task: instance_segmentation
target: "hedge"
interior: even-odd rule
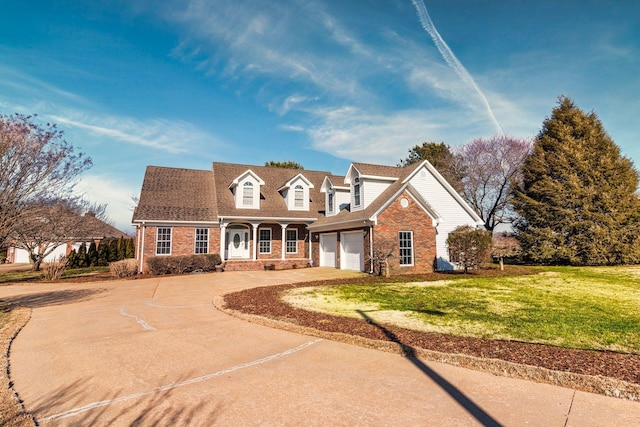
[[[215,266],[221,263],[221,259],[219,254],[205,254],[203,255],[160,256],[150,257],[146,260],[149,273],[154,275],[173,274],[182,274],[197,271],[209,272],[215,270]]]

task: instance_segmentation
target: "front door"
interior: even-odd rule
[[[228,235],[227,247],[228,255],[228,259],[239,258],[249,258],[249,233],[248,229],[241,228],[243,229],[230,229]]]

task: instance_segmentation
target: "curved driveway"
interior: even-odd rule
[[[0,297],[34,307],[32,318],[18,336],[11,349],[11,375],[18,393],[41,425],[395,425],[542,425],[547,426],[640,425],[640,404],[523,380],[504,378],[447,365],[405,358],[397,355],[264,327],[229,316],[215,309],[211,303],[215,296],[249,287],[338,277],[351,274],[332,269],[314,269],[260,272],[233,272],[82,284],[35,284],[0,287]]]

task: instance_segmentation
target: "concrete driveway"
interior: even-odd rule
[[[260,272],[231,272],[85,284],[33,284],[0,287],[0,297],[33,307],[33,316],[14,342],[10,354],[11,374],[17,392],[41,425],[270,425],[542,425],[547,426],[640,425],[640,404],[533,382],[504,378],[443,364],[408,359],[401,356],[264,327],[226,315],[214,308],[210,301],[218,295],[250,287],[337,277],[352,274],[333,269],[313,269]]]

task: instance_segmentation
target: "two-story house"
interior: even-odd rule
[[[214,162],[210,171],[148,166],[139,201],[133,216],[137,239],[137,255],[141,271],[145,270],[145,259],[152,256],[219,253],[228,270],[250,270],[272,265],[276,268],[293,268],[315,266],[371,271],[374,252],[384,245],[394,255],[389,258],[391,271],[396,274],[429,272],[435,269],[451,269],[446,244],[448,233],[459,225],[479,226],[483,222],[428,161],[405,167],[394,167],[356,163],[350,166],[345,176],[336,176],[328,172],[286,169]]]

